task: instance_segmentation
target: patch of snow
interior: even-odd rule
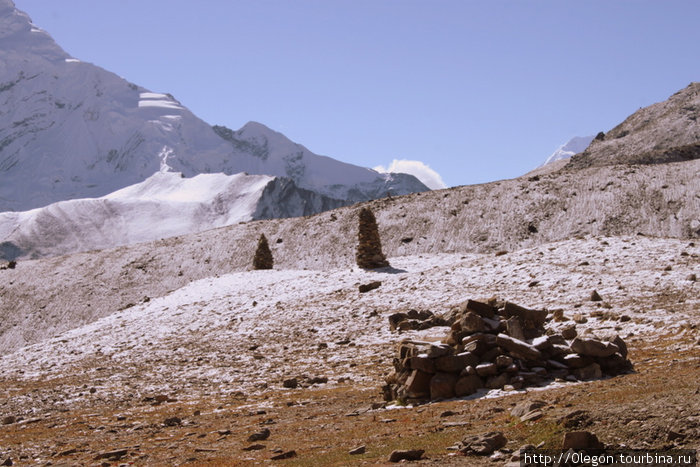
[[[594,137],[592,134],[591,136],[579,137],[574,137],[556,149],[545,161],[540,167],[542,167],[557,160],[568,159],[574,155],[584,151],[590,144]]]

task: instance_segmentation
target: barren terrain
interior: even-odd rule
[[[591,430],[606,444],[639,448],[700,447],[700,295],[695,277],[700,273],[700,248],[690,240],[638,236],[589,236],[520,249],[508,253],[422,254],[389,257],[393,269],[368,272],[343,264],[304,270],[280,267],[272,271],[240,271],[205,278],[10,354],[0,359],[0,413],[7,424],[0,425],[0,461],[10,457],[16,465],[87,465],[131,463],[138,465],[251,465],[268,461],[276,454],[294,450],[296,456],[283,462],[299,465],[383,464],[393,448],[426,449],[425,464],[493,465],[491,460],[459,457],[449,448],[468,434],[502,430],[508,439],[507,451],[528,443],[559,447],[563,432],[573,427]],[[542,390],[482,392],[465,400],[453,400],[414,407],[384,407],[380,389],[398,342],[405,337],[436,340],[446,334],[446,327],[402,333],[389,332],[388,315],[413,308],[441,313],[469,298],[505,298],[525,306],[564,310],[564,316],[587,322],[577,324],[579,334],[616,332],[627,341],[636,373],[587,383],[555,383]],[[546,400],[543,419],[524,423],[510,416],[509,409],[523,399]],[[264,428],[271,430],[268,440],[248,443],[247,436]],[[375,280],[383,282],[378,289],[360,294],[357,286]],[[579,409],[586,413],[569,422],[561,418]],[[348,450],[365,444],[365,454],[349,455]],[[597,290],[605,301],[590,302],[590,291]],[[285,388],[282,382],[296,377],[297,388]],[[22,274],[22,264],[1,274]],[[260,450],[243,450],[258,443]]]

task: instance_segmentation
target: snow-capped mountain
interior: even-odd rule
[[[339,207],[346,203],[298,187],[288,178],[239,173],[234,175],[214,174],[202,174],[184,179],[181,174],[162,170],[140,183],[124,188],[100,198],[66,200],[28,211],[0,213],[0,258],[10,260],[20,257],[43,257],[106,248],[192,233],[251,220],[303,216]]]
[[[574,155],[584,151],[590,144],[594,137],[595,136],[586,136],[582,137],[574,137],[554,151],[544,162],[541,167],[558,160],[567,159]]]
[[[11,0],[0,0],[0,211],[17,211],[31,209],[68,199],[100,197],[124,187],[141,182],[159,170],[161,161],[158,154],[168,154],[168,165],[188,178],[203,173],[235,174],[240,172],[289,177],[297,186],[339,199],[357,201],[384,196],[389,192],[398,195],[428,189],[414,177],[404,174],[384,174],[315,154],[263,125],[251,122],[237,131],[211,126],[194,115],[171,95],[152,92],[92,64],[82,62],[63,51],[46,32],[35,26],[27,15],[17,10]]]

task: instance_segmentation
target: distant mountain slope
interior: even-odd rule
[[[554,151],[545,161],[540,167],[542,167],[553,162],[569,158],[585,150],[594,138],[594,136],[586,136],[584,137],[574,137]]]
[[[0,212],[26,210],[68,199],[99,197],[116,190],[142,181],[158,171],[163,153],[168,155],[167,162],[175,170],[189,177],[202,173],[247,173],[289,177],[299,187],[344,200],[359,201],[384,196],[389,192],[396,195],[428,190],[416,177],[404,174],[384,174],[315,154],[261,124],[251,122],[236,132],[220,127],[212,127],[194,115],[171,95],[151,92],[94,65],[77,60],[61,49],[47,33],[33,25],[27,15],[17,10],[11,0],[0,0]]]
[[[625,163],[652,164],[688,160],[700,158],[700,86],[700,82],[694,82],[665,101],[643,108],[631,115],[627,119],[604,135],[604,139],[595,139],[585,151],[573,157],[568,165],[569,168],[577,168]]]
[[[155,174],[144,181],[99,198],[62,201],[29,211],[0,213],[0,257],[9,260],[27,257],[34,258],[108,248],[202,231],[251,220],[303,216],[342,206],[346,203],[297,187],[290,179],[260,175],[237,174],[230,176],[222,174],[201,174],[191,178],[184,178],[178,173],[162,171]]]
[[[686,162],[633,167],[618,165],[560,172],[483,184],[377,200],[368,203],[376,214],[384,251],[390,257],[447,253],[512,251],[575,237],[619,235],[677,237],[699,242],[700,232],[700,160]],[[250,268],[258,236],[263,232],[269,238],[277,269],[354,269],[359,205],[346,207],[309,217],[249,222],[198,233],[100,251],[32,261],[19,261],[15,270],[0,270],[0,352],[38,341],[74,326],[87,323],[149,297],[160,296],[198,279]],[[512,277],[504,270],[502,280],[510,281]]]

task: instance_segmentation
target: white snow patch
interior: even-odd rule
[[[443,189],[447,187],[442,178],[438,173],[423,162],[414,160],[394,159],[387,169],[381,165],[374,167],[374,170],[380,173],[403,173],[412,175],[419,179],[425,185],[431,189]]]
[[[138,104],[138,108],[160,108],[178,110],[183,110],[184,108],[176,103],[172,101],[168,100],[141,100]]]

